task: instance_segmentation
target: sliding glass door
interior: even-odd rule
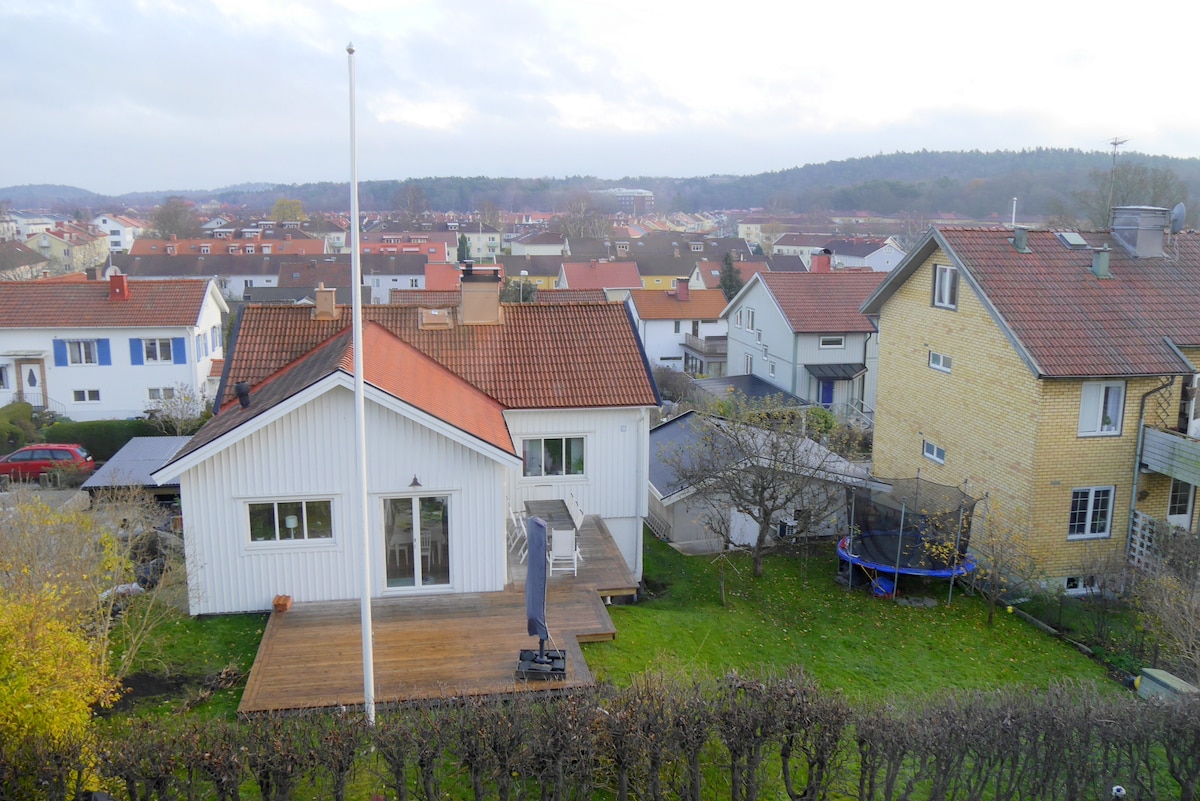
[[[449,558],[450,554],[448,508],[448,496],[385,498],[385,536],[387,588],[449,585]]]

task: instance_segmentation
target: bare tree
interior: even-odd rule
[[[160,397],[149,401],[146,410],[147,417],[156,428],[168,435],[181,436],[194,432],[203,421],[207,408],[207,399],[192,386],[183,382],[179,382],[172,386],[160,390]]]
[[[1162,525],[1155,533],[1155,558],[1137,573],[1134,580],[1134,596],[1147,631],[1160,645],[1168,659],[1193,683],[1200,683],[1200,539],[1185,529]]]
[[[976,567],[973,575],[975,587],[988,601],[987,626],[993,626],[996,606],[1004,599],[1032,587],[1041,576],[1031,533],[1027,527],[1015,524],[1005,518],[1002,511],[988,506],[983,515],[976,514],[971,526],[970,548],[975,557]],[[937,547],[954,548],[954,542],[951,537]]]
[[[191,202],[182,197],[174,196],[165,199],[161,205],[154,210],[151,217],[151,238],[167,239],[173,235],[182,238],[189,237],[196,233],[199,228],[194,209]]]
[[[734,392],[705,411],[697,411],[692,418],[693,435],[690,444],[673,448],[660,455],[682,486],[691,488],[702,509],[702,521],[728,545],[738,537],[737,527],[731,523],[733,512],[752,522],[757,529],[752,545],[754,576],[763,575],[763,551],[779,521],[802,509],[799,527],[811,530],[829,523],[845,506],[844,484],[862,480],[858,470],[838,454],[808,436],[807,410],[785,404],[780,396],[753,400]]]
[[[1135,205],[1149,205],[1170,208],[1179,202],[1187,202],[1187,187],[1179,175],[1169,168],[1155,168],[1135,161],[1121,160],[1116,163],[1112,170],[1093,170],[1089,175],[1087,188],[1074,192],[1072,196],[1084,222],[1094,228],[1101,229],[1109,227],[1110,206]],[[1055,209],[1055,218],[1061,216],[1062,209]],[[1189,222],[1194,222],[1193,214],[1189,214]]]

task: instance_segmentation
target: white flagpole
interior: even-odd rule
[[[357,516],[361,527],[362,550],[361,593],[361,637],[362,641],[364,708],[368,723],[373,726],[375,721],[375,700],[373,658],[373,632],[371,602],[372,579],[371,560],[371,539],[369,534],[367,477],[364,370],[363,366],[362,273],[360,256],[358,178],[356,144],[356,119],[354,46],[351,42],[347,47],[349,70],[350,101],[351,209],[351,239],[354,387],[358,498]]]

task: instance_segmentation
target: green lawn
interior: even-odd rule
[[[726,605],[720,604],[719,567],[712,557],[684,557],[657,540],[647,537],[644,572],[648,583],[659,590],[635,605],[609,608],[618,632],[617,641],[584,645],[584,654],[594,674],[622,685],[646,670],[661,669],[668,673],[718,674],[731,670],[750,672],[798,663],[825,688],[839,688],[853,701],[890,694],[921,693],[945,687],[988,688],[1014,683],[1044,686],[1054,680],[1104,681],[1105,669],[1062,642],[1046,636],[1014,616],[998,614],[993,628],[986,627],[986,609],[981,600],[956,589],[952,605],[946,605],[948,583],[911,581],[906,594],[934,597],[940,602],[936,609],[909,608],[858,590],[850,592],[834,581],[836,561],[830,544],[821,545],[806,557],[793,550],[769,554],[762,579],[753,578],[748,555],[733,555],[726,568]]]

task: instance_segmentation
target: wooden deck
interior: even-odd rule
[[[604,603],[604,596],[634,595],[638,587],[602,521],[590,516],[580,530],[578,543],[584,558],[577,576],[557,575],[550,580],[547,596],[547,622],[555,647],[568,651],[567,674],[565,681],[518,681],[514,675],[519,649],[537,647],[537,640],[527,635],[523,566],[517,563],[513,582],[502,592],[377,599],[372,603],[376,703],[457,696],[568,689],[592,685],[594,680],[579,647],[579,642],[611,640],[617,635]],[[239,707],[240,713],[363,704],[360,606],[357,601],[295,604],[290,611],[270,617]],[[510,553],[510,565],[518,560]]]

